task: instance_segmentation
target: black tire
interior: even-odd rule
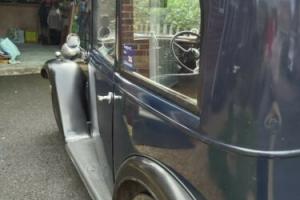
[[[62,123],[60,110],[58,101],[58,97],[54,87],[53,86],[49,86],[51,87],[51,92],[52,106],[54,115],[56,122],[57,125],[60,133],[63,134],[63,128]]]
[[[114,200],[154,200],[154,199],[150,194],[148,190],[139,183],[134,181],[127,181],[123,182],[121,187],[119,189],[115,195]]]
[[[154,200],[152,197],[147,194],[137,194],[139,195],[135,196],[133,200]]]

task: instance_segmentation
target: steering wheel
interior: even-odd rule
[[[200,59],[200,52],[198,48],[193,48],[189,47],[188,49],[177,42],[177,40],[180,40],[179,37],[182,37],[181,39],[184,43],[184,38],[181,36],[186,36],[188,37],[193,36],[197,38],[193,39],[195,42],[195,46],[199,47],[200,45],[200,35],[196,33],[189,31],[184,31],[180,32],[175,35],[174,36],[171,41],[171,50],[174,57],[176,61],[180,66],[184,68],[190,72],[195,73],[195,70],[192,69],[184,64],[184,60],[183,62],[178,56],[178,51],[175,50],[178,49],[181,54],[182,51],[183,55],[183,58],[187,58],[189,56],[187,55],[192,55],[194,60],[197,61]]]

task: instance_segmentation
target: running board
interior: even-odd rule
[[[97,154],[95,147],[95,141],[91,138],[78,140],[66,143],[66,149],[71,159],[86,187],[90,195],[93,200],[112,200],[112,194],[108,178],[108,174],[112,173],[110,172],[104,152],[101,155]],[[99,145],[99,143],[96,144]]]

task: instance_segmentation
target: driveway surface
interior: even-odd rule
[[[48,82],[42,79],[37,75],[29,75],[25,76],[20,76],[0,77],[0,200],[88,200],[90,199],[76,171],[66,153],[63,140],[55,123],[52,111]]]

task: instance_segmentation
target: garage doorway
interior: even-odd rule
[[[83,29],[85,29],[89,23],[90,0],[80,0],[76,1],[70,0],[0,0],[0,75],[38,73],[45,62],[50,59],[54,58],[55,52],[59,50],[62,44],[63,44],[68,33],[73,32],[77,33],[83,38],[83,42],[88,40],[88,34],[81,35],[89,32]],[[13,51],[12,55],[9,51]]]

